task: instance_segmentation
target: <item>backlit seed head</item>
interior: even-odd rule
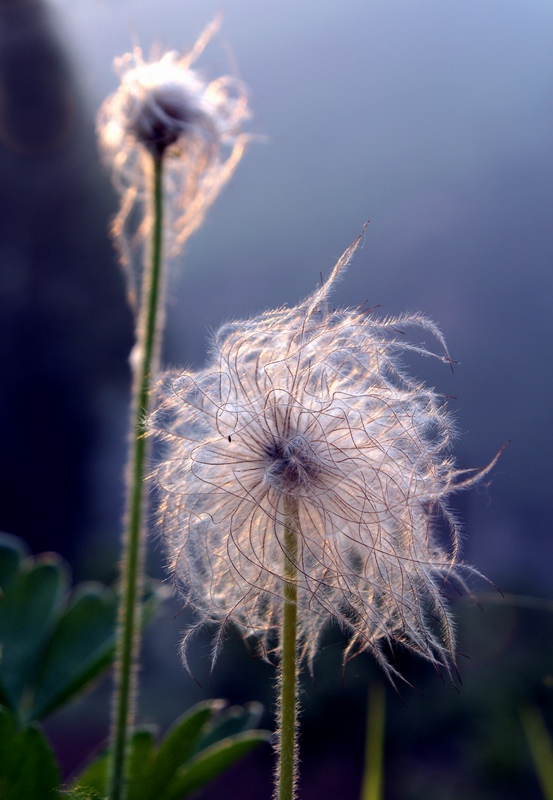
[[[205,85],[191,70],[181,69],[177,53],[166,53],[158,62],[139,64],[124,73],[118,101],[121,105],[119,110],[126,122],[126,133],[155,154],[163,154],[167,148],[178,143],[184,148],[194,140],[199,140],[208,150],[215,145],[219,134],[216,108],[210,103],[205,91]],[[135,60],[140,62],[140,56],[135,55]]]
[[[324,626],[331,620],[337,621],[350,639],[345,655],[370,649],[390,676],[396,674],[384,646],[398,643],[449,669],[455,655],[455,638],[445,590],[450,579],[463,584],[463,573],[471,570],[459,561],[457,523],[447,507],[447,495],[478,480],[479,475],[458,472],[449,454],[453,426],[441,397],[407,375],[399,360],[405,352],[433,355],[425,346],[407,342],[399,330],[411,325],[433,335],[443,349],[442,361],[450,362],[441,334],[433,323],[418,314],[378,320],[358,309],[328,311],[327,297],[356,247],[357,241],[340,259],[328,281],[317,292],[295,308],[267,312],[249,320],[225,325],[215,336],[209,362],[202,371],[168,374],[159,407],[149,420],[150,429],[165,442],[165,453],[154,474],[161,493],[160,524],[168,549],[171,570],[201,623],[218,622],[217,653],[228,622],[260,640],[264,654],[279,651],[278,631],[282,614],[285,577],[285,527],[291,507],[296,509],[299,540],[296,564],[299,638],[302,655],[312,662]],[[450,529],[451,543],[446,549],[436,532],[439,519]],[[186,644],[196,627],[185,635]]]
[[[209,82],[191,67],[220,25],[217,19],[204,32],[190,53],[181,56],[169,51],[156,60],[145,61],[139,47],[114,61],[121,80],[118,90],[104,102],[99,112],[97,124],[100,148],[105,161],[111,168],[115,184],[122,197],[121,208],[113,224],[113,231],[124,265],[129,268],[130,295],[134,299],[143,245],[149,234],[152,219],[149,208],[151,192],[152,158],[163,158],[167,201],[165,235],[170,255],[177,253],[188,237],[202,222],[206,212],[234,171],[244,151],[248,138],[241,128],[249,116],[245,86],[236,77],[224,76]]]

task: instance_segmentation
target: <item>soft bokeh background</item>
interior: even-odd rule
[[[210,330],[225,320],[297,300],[309,293],[370,218],[367,234],[335,298],[337,304],[379,303],[384,314],[417,308],[438,322],[459,365],[453,374],[443,365],[416,361],[411,368],[451,399],[460,433],[456,451],[462,467],[484,466],[508,438],[512,440],[488,483],[456,500],[466,531],[465,556],[508,596],[504,599],[484,582],[477,586],[483,613],[466,601],[457,603],[464,687],[459,694],[428,667],[400,654],[399,661],[417,688],[388,693],[387,799],[541,798],[521,729],[519,711],[527,704],[541,707],[553,731],[553,623],[547,600],[553,592],[551,523],[553,466],[551,341],[553,168],[552,144],[553,6],[549,0],[342,0],[227,0],[222,31],[198,64],[211,77],[236,68],[251,91],[252,132],[258,135],[233,180],[172,270],[165,363],[201,366]],[[153,43],[185,50],[220,8],[219,0],[0,0],[0,426],[0,527],[27,539],[35,551],[58,549],[69,559],[78,578],[114,579],[118,560],[132,323],[106,229],[118,203],[96,153],[94,118],[99,104],[117,85],[111,61],[138,41],[147,53]],[[342,676],[339,634],[331,631],[313,678],[304,681],[302,797],[356,798],[360,788],[366,686],[379,675],[368,657],[353,661]],[[270,710],[272,669],[251,658],[240,642],[231,642],[209,675],[209,637],[199,641],[194,666],[201,689],[183,671],[177,655],[178,631],[184,624],[178,603],[168,604],[153,625],[145,645],[140,719],[164,724],[201,697],[220,695],[238,702],[259,698]],[[49,727],[68,772],[105,736],[110,691],[106,684],[86,707],[87,725],[76,728],[83,706],[62,714]],[[202,797],[270,798],[271,755],[259,753]],[[161,575],[159,545],[152,543],[151,571]]]

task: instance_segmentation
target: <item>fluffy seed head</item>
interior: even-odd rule
[[[193,143],[208,150],[215,145],[218,135],[217,122],[217,109],[205,94],[205,86],[191,70],[182,69],[176,53],[168,52],[158,61],[151,63],[140,63],[140,56],[135,54],[136,65],[124,73],[119,93],[114,97],[119,107],[106,134],[119,138],[122,134],[135,138],[137,143],[156,154],[162,154],[170,146],[180,142],[184,148]],[[125,129],[119,128],[122,119]]]
[[[152,157],[164,157],[168,223],[165,231],[171,253],[175,255],[189,236],[201,223],[207,210],[235,169],[243,153],[248,137],[242,131],[242,125],[249,116],[245,87],[237,78],[226,75],[208,83],[191,67],[219,27],[218,18],[204,32],[190,53],[183,56],[171,51],[150,62],[144,61],[140,47],[114,61],[121,80],[118,90],[106,99],[99,112],[97,124],[101,153],[112,170],[116,186],[122,196],[121,210],[115,220],[113,230],[124,264],[129,267],[148,234],[152,219],[147,208],[151,191]],[[146,214],[134,213],[141,205],[146,208]]]
[[[200,622],[218,622],[217,653],[227,622],[235,623],[245,636],[256,635],[265,653],[279,650],[277,631],[282,613],[285,576],[284,531],[290,508],[296,509],[299,538],[297,567],[299,637],[302,655],[312,662],[323,627],[330,620],[337,621],[350,638],[346,654],[370,649],[391,677],[395,672],[382,645],[400,643],[446,669],[454,660],[454,635],[444,589],[450,578],[462,582],[463,565],[458,561],[458,528],[445,503],[449,493],[478,479],[457,471],[448,453],[452,434],[452,424],[439,396],[407,375],[399,363],[403,352],[433,355],[424,346],[406,342],[399,329],[414,325],[433,335],[444,349],[442,360],[450,361],[441,335],[434,324],[419,314],[379,320],[359,309],[328,311],[326,298],[358,243],[347,250],[322,288],[295,308],[270,311],[252,319],[226,325],[215,335],[209,364],[199,372],[172,373],[166,377],[159,407],[150,420],[150,429],[165,441],[165,456],[154,473],[161,492],[160,522],[170,557],[170,567]],[[439,543],[435,528],[437,516],[445,520],[452,536],[448,549]],[[185,646],[196,625],[185,634]]]

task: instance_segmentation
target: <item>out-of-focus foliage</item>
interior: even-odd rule
[[[53,751],[35,721],[46,717],[86,690],[113,660],[116,616],[116,595],[109,587],[94,583],[81,584],[71,589],[69,568],[59,555],[50,552],[30,557],[24,544],[16,537],[0,533],[0,797],[4,800],[54,800],[63,794],[74,800],[94,800],[105,796],[107,752],[89,764],[65,793],[60,786],[60,770]],[[129,771],[129,800],[179,800],[209,782],[259,743],[270,739],[269,731],[253,730],[260,720],[262,709],[258,703],[223,710],[225,701],[211,700],[197,705],[175,722],[163,740],[156,744],[155,730],[150,727],[136,730],[132,738]],[[150,617],[164,595],[156,583],[151,583],[143,598],[144,622]]]
[[[55,800],[59,795],[60,772],[54,755],[44,736],[35,723],[18,730],[15,717],[9,710],[0,706],[0,797],[4,800]]]
[[[128,800],[181,800],[211,781],[261,742],[270,739],[269,731],[251,729],[259,722],[262,708],[256,703],[223,711],[224,701],[214,700],[197,705],[176,721],[162,741],[157,746],[155,732],[152,728],[140,728],[132,735],[129,771]],[[0,797],[4,800],[54,800],[62,796],[75,800],[95,800],[105,797],[107,774],[107,752],[94,760],[74,782],[66,792],[60,788],[60,771],[55,757],[46,739],[35,722],[18,729],[14,715],[7,709],[0,705]]]
[[[114,636],[116,613],[116,597],[114,591],[100,583],[83,583],[71,588],[69,566],[56,553],[45,553],[30,557],[22,541],[8,534],[0,534],[0,701],[13,712],[19,725],[44,718],[74,698],[94,681],[112,661],[114,649]],[[144,617],[149,617],[162,598],[162,593],[153,583],[144,595]]]
[[[150,727],[139,728],[132,735],[129,768],[128,800],[180,800],[203,786],[233,764],[260,742],[269,740],[271,734],[265,730],[251,730],[259,722],[262,708],[257,704],[251,704],[242,708],[234,707],[221,712],[225,701],[211,700],[197,705],[177,720],[157,746],[155,730]],[[92,790],[100,796],[104,796],[107,779],[108,756],[104,752],[98,759],[94,760],[74,782],[72,790]]]
[[[521,714],[522,722],[545,800],[553,800],[553,743],[540,713],[534,706],[523,710]]]

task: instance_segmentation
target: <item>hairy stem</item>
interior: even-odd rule
[[[284,538],[284,600],[281,638],[282,644],[282,654],[280,670],[279,727],[280,727],[277,772],[277,790],[276,799],[281,800],[292,800],[295,796],[295,787],[297,776],[297,690],[298,674],[297,651],[297,580],[298,528],[297,508],[291,501],[287,504]]]
[[[384,739],[385,731],[385,690],[383,684],[375,682],[371,684],[369,692],[366,733],[364,771],[361,794],[361,800],[382,800],[383,794]]]
[[[126,792],[126,776],[128,744],[134,719],[134,709],[137,684],[137,662],[140,646],[141,600],[144,551],[144,494],[143,485],[147,449],[145,419],[148,412],[150,389],[157,370],[161,325],[162,267],[162,192],[163,182],[162,157],[154,158],[153,181],[153,227],[149,268],[145,271],[133,364],[134,373],[128,473],[126,526],[124,538],[120,606],[116,648],[117,652],[114,703],[111,736],[108,800],[124,800]]]

